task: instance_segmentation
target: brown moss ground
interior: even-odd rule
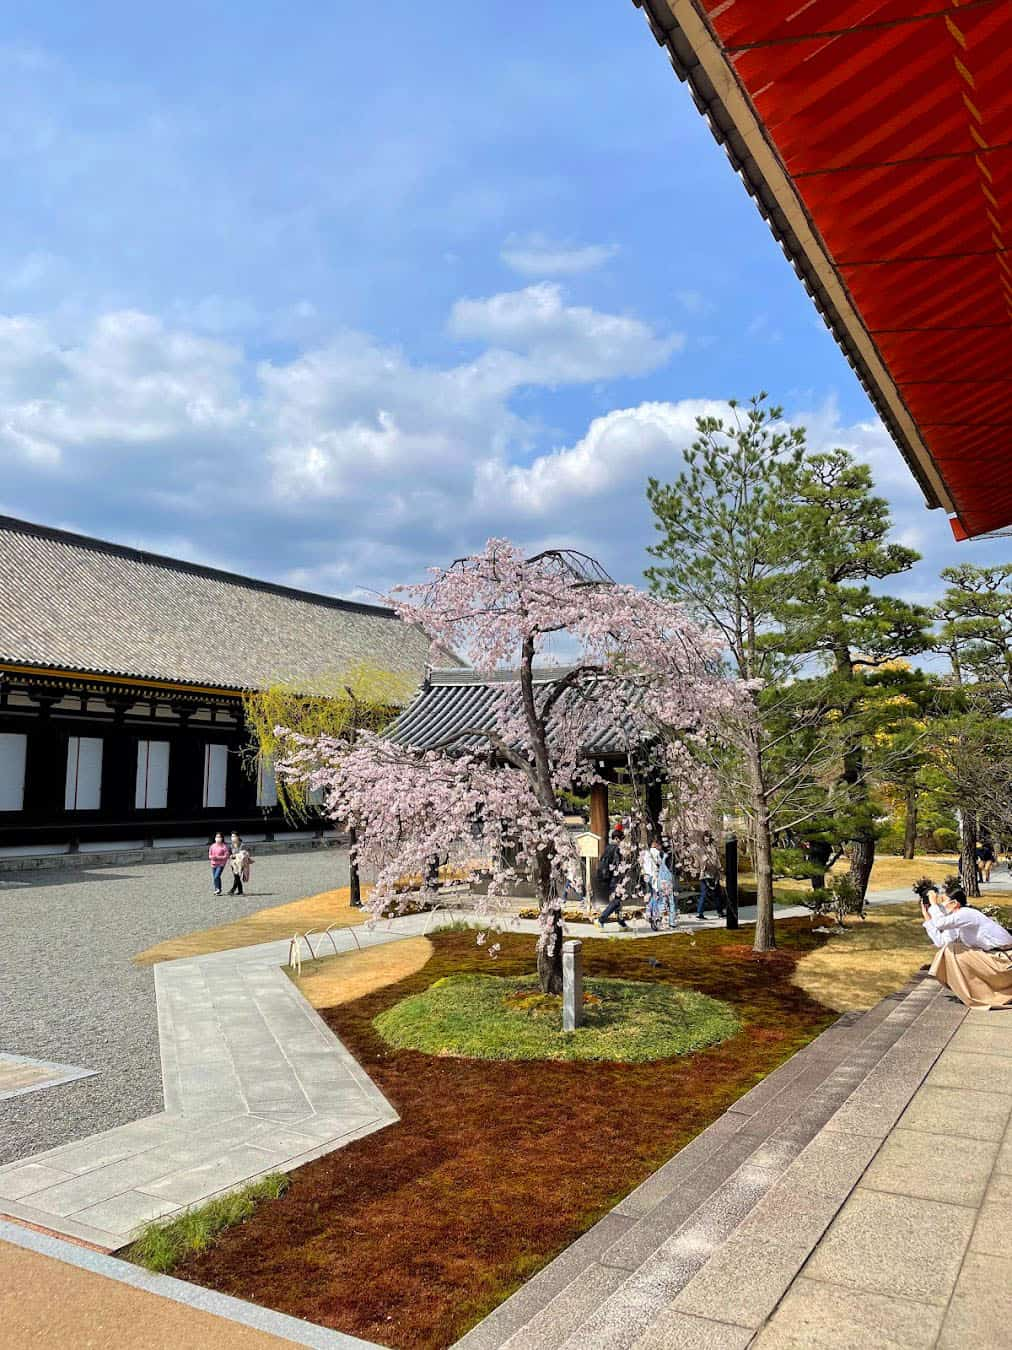
[[[372,1019],[391,1004],[454,971],[523,974],[534,968],[534,937],[504,934],[497,963],[466,933],[438,933],[431,962],[400,983],[323,1014],[396,1107],[401,1122],[298,1170],[287,1195],[223,1236],[217,1247],[177,1269],[178,1276],[393,1347],[444,1348],[576,1237],[746,1091],[836,1017],[790,981],[796,958],[820,943],[802,919],[777,924],[781,951],[771,960],[754,960],[747,942],[732,943],[726,930],[630,942],[586,942],[586,968],[591,974],[684,984],[731,1003],[744,1024],[741,1035],[685,1058],[638,1065],[585,1062],[476,1062],[390,1050],[372,1028]]]
[[[200,930],[163,942],[135,956],[134,962],[142,966],[184,957],[192,957],[289,938],[296,932],[321,931],[332,925],[348,927],[360,924],[370,916],[361,909],[350,908],[350,888],[343,887],[283,905],[257,911],[241,919],[211,928]]]

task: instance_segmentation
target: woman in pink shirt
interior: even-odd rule
[[[209,846],[208,857],[211,865],[212,873],[213,893],[218,896],[222,895],[221,882],[222,874],[230,859],[231,853],[229,847],[224,841],[222,832],[217,832],[213,843]]]

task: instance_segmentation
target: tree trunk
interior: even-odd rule
[[[540,849],[537,858],[537,874],[543,927],[537,953],[537,965],[540,988],[545,993],[561,995],[563,988],[562,959],[562,909],[553,907],[555,903],[553,888],[554,872],[552,855]],[[535,791],[542,806],[549,810],[556,810],[558,805],[552,778],[551,762],[548,750],[546,721],[539,716],[534,695],[533,670],[535,643],[532,635],[527,635],[523,642],[520,670],[520,687],[535,769]]]
[[[758,953],[770,951],[776,949],[773,903],[773,890],[772,843],[767,813],[764,824],[757,828],[755,843],[756,902],[757,906],[753,950]]]
[[[963,888],[968,898],[979,898],[981,893],[977,878],[976,850],[977,846],[977,821],[973,813],[967,810],[960,813],[961,825],[961,863],[960,870],[962,878]]]
[[[911,860],[915,857],[918,809],[918,789],[912,785],[906,790],[906,813],[903,856],[906,860]]]
[[[563,939],[561,912],[557,910],[552,913],[552,931],[546,943],[539,945],[537,956],[537,969],[540,987],[543,993],[561,995],[563,991],[562,947]]]
[[[812,889],[825,889],[826,879],[825,873],[832,855],[832,848],[829,843],[821,840],[810,841],[808,853],[808,859],[812,865],[821,865],[823,869],[821,874],[812,876],[810,882]]]
[[[552,893],[552,870],[551,859],[546,852],[540,852],[537,861],[537,869],[542,920],[542,938],[539,942],[537,953],[537,968],[540,987],[543,993],[561,995],[563,990],[562,948],[563,941],[562,913]]]
[[[771,827],[758,725],[755,725],[750,735],[747,750],[753,800],[754,834],[753,846],[756,881],[756,919],[753,948],[754,952],[766,952],[776,948],[773,903],[773,860]]]
[[[868,789],[864,778],[865,764],[863,733],[859,725],[852,728],[844,738],[842,783],[847,785],[852,808],[856,813],[862,810],[866,817],[870,815]],[[875,856],[875,834],[870,824],[858,824],[847,852],[850,859],[850,877],[857,889],[861,902],[861,917],[864,918],[865,899]],[[835,653],[836,673],[851,683],[855,677],[853,659],[849,647],[842,646]],[[854,713],[859,697],[855,690],[840,711],[845,719]]]
[[[359,868],[355,854],[355,849],[357,841],[357,832],[354,826],[349,826],[348,831],[350,851],[349,876],[350,896],[350,907],[361,908],[362,904]]]
[[[850,861],[850,876],[858,890],[862,903],[862,918],[864,913],[864,903],[875,856],[875,837],[873,831],[868,829],[858,831],[848,850]]]

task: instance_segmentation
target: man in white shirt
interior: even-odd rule
[[[925,913],[924,927],[939,949],[931,966],[931,973],[968,1007],[992,1008],[1012,1006],[1012,934],[990,917],[967,906],[962,891],[952,895],[941,892],[936,903],[922,908]]]

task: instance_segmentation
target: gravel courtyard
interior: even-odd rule
[[[0,1050],[97,1071],[95,1076],[0,1101],[0,1164],[164,1109],[152,968],[135,968],[131,957],[160,941],[347,884],[347,854],[332,849],[266,855],[258,859],[245,897],[212,896],[207,861],[100,867],[85,871],[0,875]]]

